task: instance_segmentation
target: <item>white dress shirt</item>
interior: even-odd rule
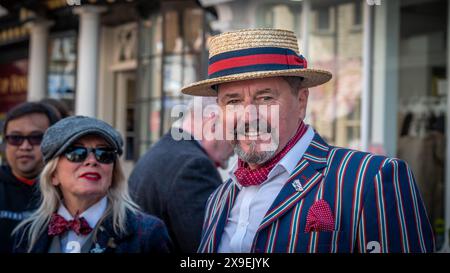
[[[266,213],[285,184],[314,137],[314,131],[310,125],[305,134],[279,162],[275,166],[269,173],[266,181],[259,185],[244,187],[238,183],[234,173],[237,167],[237,162],[230,172],[230,177],[240,190],[237,196],[233,207],[229,215],[218,249],[218,253],[246,253],[250,252],[255,234]]]
[[[88,240],[89,234],[85,235],[78,235],[72,230],[70,230],[60,237],[61,249],[62,253],[80,253],[83,244]],[[100,219],[103,215],[106,209],[107,205],[107,197],[105,196],[99,201],[90,207],[85,211],[79,215],[80,218],[83,217],[85,218],[91,228],[94,228]],[[62,203],[57,212],[68,221],[75,219],[69,212]]]

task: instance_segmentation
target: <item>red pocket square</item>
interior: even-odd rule
[[[335,224],[334,218],[330,207],[328,203],[324,200],[317,200],[310,208],[307,215],[306,223],[305,232],[310,232],[314,231],[319,232],[333,231]]]

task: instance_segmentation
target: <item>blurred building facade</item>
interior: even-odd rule
[[[46,97],[61,99],[69,106],[73,113],[98,117],[115,126],[123,135],[126,143],[124,159],[126,172],[130,172],[134,162],[170,127],[170,107],[189,100],[179,92],[182,85],[201,79],[205,74],[207,62],[206,39],[210,32],[209,22],[214,14],[201,6],[198,1],[132,1],[128,0],[106,1],[48,0],[44,1],[2,1],[3,15],[0,19],[0,82],[0,120],[4,119],[4,114],[13,106],[23,101],[36,101]]]
[[[406,160],[412,167],[437,234],[438,245],[442,245],[445,230],[450,231],[450,207],[450,186],[448,135],[445,129],[448,125],[447,113],[450,106],[448,97],[449,29],[449,6],[446,0],[386,0],[382,1],[352,0],[177,0],[67,0],[25,1],[5,0],[0,3],[0,120],[4,119],[4,113],[14,105],[22,101],[51,97],[65,100],[74,113],[95,116],[112,124],[122,133],[126,141],[124,161],[128,172],[139,157],[168,130],[173,120],[171,113],[172,106],[186,102],[190,97],[180,94],[180,88],[184,85],[207,77],[207,39],[212,35],[226,31],[252,27],[273,27],[293,30],[297,34],[301,54],[307,58],[308,66],[330,70],[334,78],[327,84],[310,90],[307,119],[329,143],[388,155]]]

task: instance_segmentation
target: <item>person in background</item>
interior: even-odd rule
[[[214,133],[218,125],[217,105],[214,99],[202,99],[191,102],[185,115],[172,128],[171,132],[166,133],[158,142],[153,145],[137,163],[130,177],[130,184],[132,196],[144,211],[159,217],[165,222],[168,227],[170,235],[174,242],[175,251],[186,253],[196,252],[199,244],[206,202],[209,196],[216,188],[222,184],[222,179],[216,167],[226,168],[229,158],[233,153],[231,146],[225,141],[212,138],[207,139],[205,135],[207,128],[211,128],[210,133]],[[199,126],[202,130],[194,130],[194,112],[197,108],[200,112]],[[212,112],[203,116],[203,112],[208,107]]]
[[[36,182],[43,167],[42,155],[39,146],[42,140],[43,135],[49,126],[58,121],[58,117],[53,109],[41,103],[31,102],[25,102],[15,107],[8,112],[6,116],[3,131],[5,146],[6,164],[0,167],[0,252],[8,252],[12,251],[12,240],[11,233],[18,223],[29,215],[32,210],[36,208],[39,195],[36,185]]]
[[[124,177],[119,157],[122,153],[123,140],[119,133],[107,123],[94,118],[79,116],[73,116],[61,120],[46,131],[41,146],[45,164],[39,184],[42,196],[42,200],[38,209],[15,229],[14,252],[19,253],[27,252],[38,253],[134,253],[167,252],[171,251],[171,242],[164,223],[155,217],[143,214],[129,196],[127,182]]]

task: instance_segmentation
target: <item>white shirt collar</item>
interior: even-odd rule
[[[297,164],[307,149],[315,134],[313,128],[308,125],[308,129],[302,137],[291,149],[274,167],[268,174],[268,178],[263,184],[272,179],[273,177],[278,175],[284,171],[290,174],[293,172]],[[242,185],[238,182],[234,173],[238,166],[238,161],[236,161],[233,166],[229,172],[230,177],[233,181],[238,187],[240,189],[242,189]]]
[[[99,201],[90,207],[80,215],[80,217],[84,217],[92,229],[93,228],[94,228],[106,210],[107,206],[107,197],[105,196]],[[61,203],[57,213],[59,214],[63,217],[68,221],[73,219],[73,217],[64,205],[64,204]]]
[[[275,167],[274,169],[278,167],[276,166],[282,166],[290,175],[293,172],[300,159],[306,151],[310,143],[314,137],[314,131],[311,126],[308,126],[308,128],[304,135],[292,148],[279,162]],[[269,179],[271,175],[269,172]]]

